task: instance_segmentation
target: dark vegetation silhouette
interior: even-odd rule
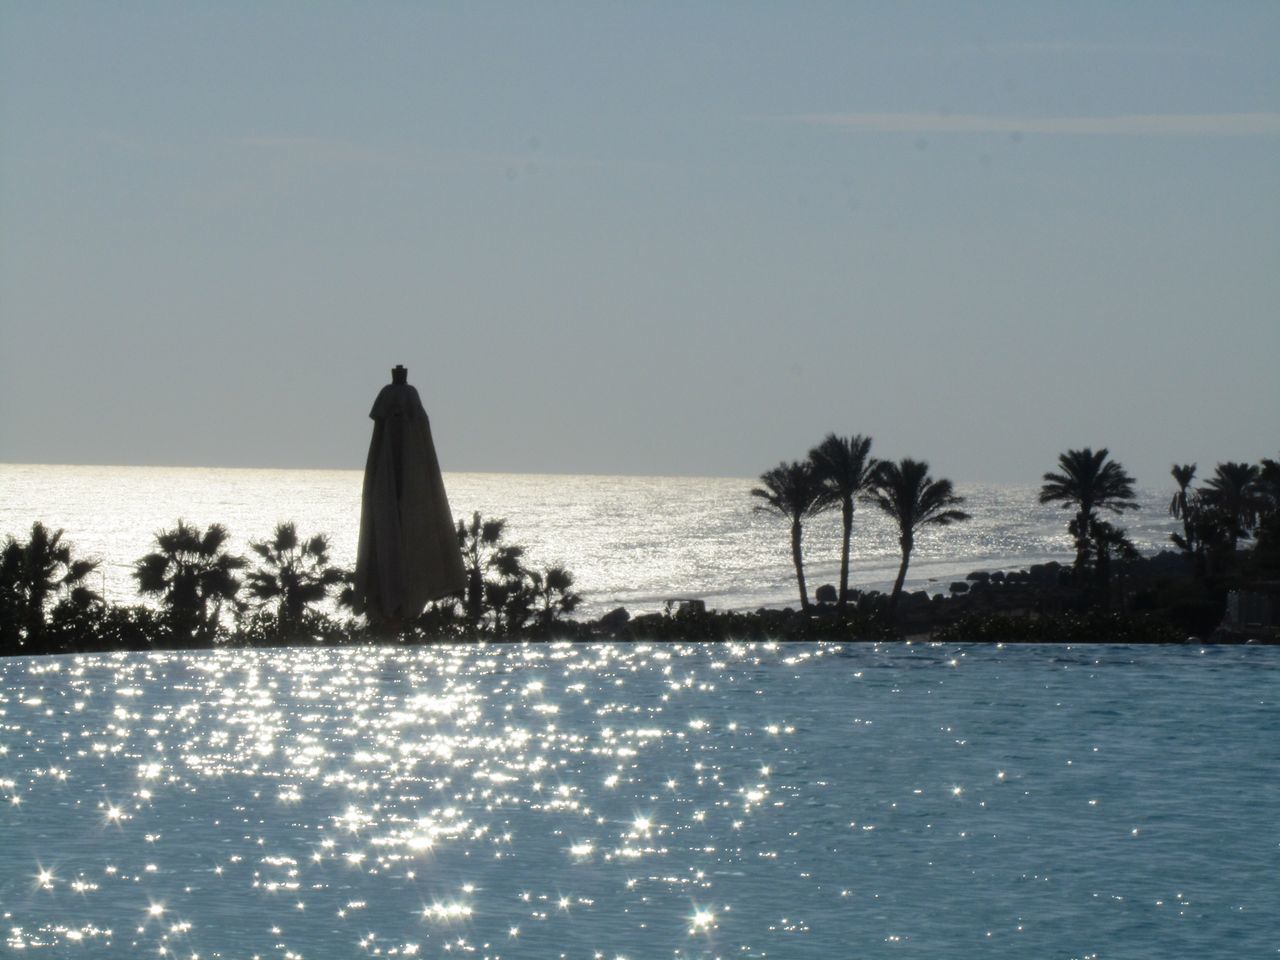
[[[1178,552],[1141,558],[1123,529],[1101,516],[1136,509],[1133,480],[1105,449],[1069,450],[1059,456],[1058,470],[1045,474],[1039,499],[1074,510],[1068,528],[1077,552],[1070,570],[1051,563],[1023,571],[973,572],[950,595],[902,592],[917,533],[927,526],[943,527],[968,518],[949,480],[932,478],[924,461],[879,462],[871,458],[869,438],[827,436],[804,461],[784,462],[764,473],[751,493],[758,510],[786,519],[802,609],[716,612],[697,601],[672,602],[667,612],[631,616],[622,607],[587,623],[570,619],[583,601],[566,566],[531,567],[524,548],[507,540],[507,521],[474,515],[455,529],[467,576],[463,592],[430,603],[421,616],[392,633],[373,629],[352,611],[354,571],[332,565],[326,536],[301,537],[292,521],[277,525],[271,537],[250,542],[250,559],[230,553],[228,530],[216,522],[202,530],[183,521],[155,535],[155,549],[133,564],[136,587],[149,604],[106,604],[91,584],[101,561],[78,556],[63,532],[35,522],[25,541],[9,534],[0,550],[0,655],[252,645],[394,643],[498,639],[773,640],[879,640],[903,633],[927,633],[940,639],[1018,642],[1179,642],[1189,637],[1277,641],[1276,631],[1248,634],[1220,627],[1230,591],[1280,598],[1280,459],[1220,463],[1204,483],[1196,487],[1196,464],[1174,465],[1171,474],[1177,487],[1168,512],[1182,527],[1169,535]],[[874,505],[896,523],[903,557],[889,595],[847,587],[855,503]],[[840,506],[840,590],[825,584],[811,602],[805,576],[803,523]]]
[[[1265,458],[1257,465],[1240,462],[1217,463],[1212,476],[1199,488],[1191,488],[1196,466],[1174,466],[1172,473],[1179,487],[1170,506],[1170,515],[1182,520],[1183,532],[1170,534],[1170,541],[1193,561],[1195,574],[1201,578],[1214,578],[1243,564],[1245,569],[1260,573],[1269,570],[1280,538],[1280,462]],[[1246,559],[1238,556],[1241,541],[1254,540],[1254,549]]]
[[[467,620],[474,629],[487,624],[497,631],[513,618],[520,619],[519,594],[525,571],[523,561],[524,547],[504,542],[507,521],[503,519],[483,519],[479,512],[475,512],[469,524],[458,520],[457,537],[467,575],[464,610]]]
[[[802,610],[809,611],[810,603],[805,580],[802,543],[804,521],[829,508],[831,503],[827,488],[813,463],[809,461],[794,461],[790,463],[783,462],[759,477],[760,486],[752,489],[749,493],[763,501],[755,507],[758,511],[774,513],[790,521],[791,554],[797,580]]]
[[[1195,536],[1192,505],[1194,494],[1191,488],[1198,464],[1193,463],[1182,465],[1174,464],[1170,470],[1178,488],[1171,500],[1168,513],[1172,517],[1183,522],[1183,535],[1180,542],[1177,534],[1170,535],[1174,543],[1188,552],[1194,552]]]
[[[858,498],[872,486],[879,462],[870,456],[871,439],[860,434],[841,438],[832,432],[810,451],[809,458],[825,491],[826,501],[839,505],[841,512],[841,553],[837,605],[843,610],[847,605],[849,589],[850,555],[855,506]]]
[[[917,532],[926,526],[944,526],[971,518],[969,514],[959,509],[964,499],[955,494],[950,480],[929,477],[927,462],[905,458],[897,463],[883,462],[877,466],[870,491],[863,495],[866,502],[873,504],[893,520],[898,528],[902,559],[890,597],[888,611],[891,622],[896,612]]]
[[[1057,470],[1045,473],[1039,499],[1074,511],[1067,528],[1076,548],[1070,571],[1058,575],[1058,564],[1034,565],[1031,571],[977,572],[951,586],[953,597],[914,593],[903,616],[904,583],[919,528],[968,519],[950,481],[929,478],[927,463],[906,459],[894,464],[871,459],[869,438],[828,436],[810,452],[809,465],[785,462],[764,474],[752,494],[766,502],[756,506],[790,521],[791,549],[803,614],[844,617],[871,636],[871,626],[928,633],[962,621],[983,635],[983,611],[1013,610],[1017,616],[1032,617],[1039,626],[1014,633],[1040,642],[1057,635],[1075,642],[1085,635],[1082,624],[1111,622],[1101,616],[1129,617],[1133,622],[1120,635],[1145,642],[1208,636],[1222,620],[1228,592],[1253,589],[1271,593],[1273,606],[1280,606],[1280,463],[1265,458],[1259,465],[1220,463],[1211,479],[1199,489],[1193,487],[1196,464],[1175,465],[1171,474],[1178,486],[1168,511],[1184,528],[1170,538],[1195,565],[1189,566],[1170,553],[1142,558],[1125,529],[1106,517],[1138,509],[1133,479],[1105,448],[1070,449],[1059,456]],[[861,490],[851,499],[877,506],[898,525],[902,559],[890,595],[848,589],[853,511],[844,501],[853,487]],[[810,602],[802,548],[804,521],[838,504],[842,505],[840,587],[820,586],[817,605]],[[1252,537],[1256,546],[1249,552],[1238,551],[1237,544]],[[856,618],[845,612],[851,599],[857,599]],[[817,474],[824,491],[812,491],[812,474]]]
[[[573,590],[575,580],[573,575],[564,565],[554,565],[542,571],[528,571],[530,595],[533,601],[534,616],[541,627],[550,628],[558,619],[573,612],[581,602],[582,596]]]
[[[86,583],[100,561],[77,558],[61,533],[36,522],[26,542],[9,535],[0,552],[0,655],[59,653],[111,649],[173,649],[239,645],[332,644],[541,637],[576,626],[566,619],[583,602],[572,573],[563,563],[537,568],[527,565],[525,548],[505,540],[506,520],[485,520],[477,512],[469,523],[458,523],[456,534],[472,573],[467,592],[430,603],[420,617],[391,634],[355,615],[354,571],[332,564],[326,535],[300,537],[295,522],[278,523],[271,537],[250,542],[252,560],[229,552],[229,530],[216,522],[202,531],[182,520],[155,535],[155,549],[135,562],[133,575],[140,595],[153,605],[107,605]]]
[[[1217,464],[1214,474],[1206,483],[1201,492],[1206,502],[1207,509],[1214,514],[1226,538],[1229,549],[1234,552],[1240,539],[1250,537],[1256,527],[1262,507],[1261,471],[1258,466],[1240,462],[1227,462]]]
[[[582,596],[574,590],[574,576],[565,566],[556,564],[539,570],[526,563],[527,549],[506,539],[507,521],[503,518],[485,518],[476,511],[470,521],[457,521],[456,534],[467,575],[464,593],[431,602],[412,629],[426,636],[455,639],[471,639],[543,636],[548,634],[581,604]]]
[[[1041,504],[1060,503],[1065,508],[1075,508],[1077,512],[1068,529],[1076,543],[1075,575],[1083,582],[1102,547],[1099,536],[1115,537],[1115,529],[1109,525],[1101,526],[1097,511],[1104,510],[1119,514],[1126,510],[1138,509],[1132,479],[1119,463],[1108,459],[1109,452],[1105,447],[1095,452],[1090,447],[1079,450],[1069,450],[1059,456],[1059,472],[1045,472],[1039,497]]]
[[[1260,512],[1255,532],[1258,547],[1268,553],[1275,553],[1280,547],[1280,461],[1263,458],[1261,462],[1257,484]]]
[[[304,540],[298,537],[294,521],[278,524],[271,540],[250,542],[250,548],[259,557],[260,565],[246,575],[245,591],[265,608],[274,605],[279,622],[286,627],[300,625],[308,611],[328,598],[332,590],[347,580],[344,571],[330,564],[328,538],[320,533]]]
[[[244,608],[238,598],[242,582],[235,574],[247,566],[246,558],[227,553],[228,530],[220,524],[211,524],[203,533],[180,519],[175,528],[158,532],[155,536],[157,550],[141,558],[136,564],[134,576],[143,595],[157,596],[169,615],[176,630],[187,633],[197,642],[210,642],[221,627],[224,606],[235,612]]]
[[[58,605],[63,605],[63,615],[88,608],[101,598],[86,585],[87,578],[100,566],[98,561],[74,558],[71,545],[63,540],[63,530],[50,531],[41,522],[34,522],[29,539],[24,543],[9,535],[0,554],[0,635],[14,637],[23,635],[36,647],[43,642],[49,617]]]

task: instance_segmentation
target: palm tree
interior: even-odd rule
[[[203,534],[180,519],[175,529],[156,533],[157,550],[136,562],[134,575],[141,593],[160,595],[163,602],[184,626],[190,626],[197,637],[206,640],[211,639],[219,623],[223,602],[235,603],[241,585],[234,572],[245,567],[247,562],[244,558],[227,553],[226,546],[229,534],[221,524],[211,524]]]
[[[484,520],[477,510],[469,524],[459,519],[456,532],[463,560],[468,576],[464,606],[467,618],[474,628],[479,626],[487,611],[492,612],[495,630],[501,627],[502,614],[512,599],[522,587],[526,573],[523,563],[524,550],[522,546],[502,543],[506,525],[506,519]],[[486,573],[496,573],[496,579],[486,579]]]
[[[33,652],[44,633],[47,607],[61,593],[76,607],[85,607],[101,598],[83,582],[100,565],[98,560],[73,559],[71,545],[62,540],[64,530],[49,531],[41,522],[34,522],[30,538],[25,544],[9,535],[0,554],[0,629],[9,630],[24,631],[28,650]]]
[[[799,590],[802,610],[808,611],[810,606],[805,581],[802,553],[802,525],[804,520],[825,510],[831,503],[812,463],[796,461],[789,464],[784,462],[760,475],[761,487],[754,488],[749,492],[763,501],[754,508],[758,511],[775,513],[791,520],[791,549]]]
[[[876,506],[895,521],[898,527],[902,559],[889,601],[889,616],[892,621],[902,589],[914,544],[915,533],[922,527],[932,525],[943,526],[968,519],[971,515],[957,508],[965,499],[955,494],[950,479],[931,479],[927,462],[904,458],[898,463],[883,461],[878,465],[871,490],[863,495],[863,500]]]
[[[1259,476],[1256,486],[1258,492],[1259,514],[1255,535],[1258,549],[1275,551],[1276,547],[1280,546],[1280,460],[1265,458],[1261,460]]]
[[[331,587],[343,581],[343,570],[329,566],[328,541],[324,535],[316,535],[305,541],[299,539],[294,522],[277,524],[272,541],[250,542],[251,548],[262,561],[260,566],[248,574],[245,585],[249,594],[263,603],[278,602],[278,614],[282,625],[296,626],[302,619],[307,607],[323,600]]]
[[[1094,586],[1104,603],[1109,606],[1110,594],[1112,560],[1131,561],[1137,560],[1140,555],[1124,529],[1117,527],[1106,521],[1095,518],[1090,521],[1089,538],[1094,547]],[[1070,522],[1069,529],[1073,535],[1077,535],[1078,517]]]
[[[1105,509],[1115,513],[1138,508],[1132,479],[1118,462],[1107,460],[1109,452],[1105,447],[1095,453],[1090,447],[1079,450],[1069,450],[1059,456],[1060,473],[1045,472],[1039,498],[1041,504],[1060,502],[1065,507],[1075,507],[1077,511],[1073,526],[1077,552],[1075,567],[1076,574],[1081,575],[1089,562],[1093,525],[1097,519],[1096,510]]]
[[[809,453],[809,458],[826,490],[829,500],[840,503],[842,515],[842,543],[838,605],[844,609],[848,590],[851,538],[856,498],[870,486],[878,462],[869,456],[872,439],[861,435],[843,438],[831,433]]]
[[[26,592],[22,582],[22,563],[23,545],[10,534],[0,552],[0,655],[18,652],[23,639],[23,628],[27,620],[26,603]]]
[[[562,565],[553,565],[542,572],[528,571],[530,583],[530,597],[538,606],[537,619],[540,624],[548,626],[561,616],[572,612],[582,600],[581,595],[573,591],[574,579],[573,574]]]
[[[1175,464],[1171,467],[1171,474],[1178,486],[1178,490],[1173,495],[1168,510],[1170,516],[1176,519],[1182,519],[1186,517],[1190,505],[1191,487],[1197,467],[1195,463],[1181,465]]]
[[[1196,507],[1195,498],[1191,488],[1197,466],[1195,463],[1183,465],[1172,465],[1171,474],[1178,485],[1178,490],[1174,493],[1169,506],[1169,516],[1182,520],[1184,533],[1181,538],[1176,534],[1171,534],[1170,539],[1189,554],[1194,554],[1196,550],[1194,532]]]
[[[1272,511],[1280,509],[1280,460],[1274,460],[1267,458],[1263,458],[1260,465],[1258,487],[1265,502],[1265,509]]]
[[[1217,465],[1213,476],[1206,483],[1203,491],[1209,503],[1221,520],[1232,552],[1236,549],[1238,539],[1249,536],[1257,520],[1259,504],[1257,484],[1261,474],[1258,466],[1246,463],[1226,462]]]

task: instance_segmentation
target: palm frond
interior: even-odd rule
[[[765,501],[756,506],[756,510],[777,513],[793,521],[798,521],[821,512],[829,507],[830,502],[825,495],[825,489],[812,463],[805,461],[794,461],[790,463],[784,462],[760,475],[760,487],[751,488],[750,495]]]
[[[828,493],[839,502],[855,497],[870,484],[874,476],[877,461],[869,455],[872,439],[859,434],[844,438],[832,433],[810,451],[809,458]]]

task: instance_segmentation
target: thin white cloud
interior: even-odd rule
[[[400,165],[404,158],[397,152],[369,147],[353,142],[315,137],[278,135],[253,135],[233,138],[230,142],[237,146],[272,154],[286,156],[293,160],[336,166],[360,166],[381,168]]]
[[[802,115],[792,118],[801,122],[863,133],[961,134],[984,133],[1101,136],[1280,136],[1280,113],[1164,114],[1142,114],[1111,116],[1049,117],[1019,117],[967,114],[923,113],[836,113]]]

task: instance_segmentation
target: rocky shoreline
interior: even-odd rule
[[[580,625],[587,639],[663,640],[734,639],[944,640],[951,642],[1117,643],[1142,642],[1278,643],[1280,636],[1275,625],[1239,623],[1224,615],[1224,598],[1195,578],[1190,560],[1183,554],[1168,551],[1124,563],[1117,572],[1110,596],[1100,609],[1093,597],[1076,583],[1070,567],[1055,561],[1018,569],[973,572],[949,585],[947,593],[911,592],[901,596],[892,629],[886,622],[888,595],[876,591],[848,590],[845,607],[841,609],[834,585],[819,586],[810,612],[762,608],[750,613],[709,611],[700,600],[669,600],[667,612],[633,616],[620,607],[595,621]]]

